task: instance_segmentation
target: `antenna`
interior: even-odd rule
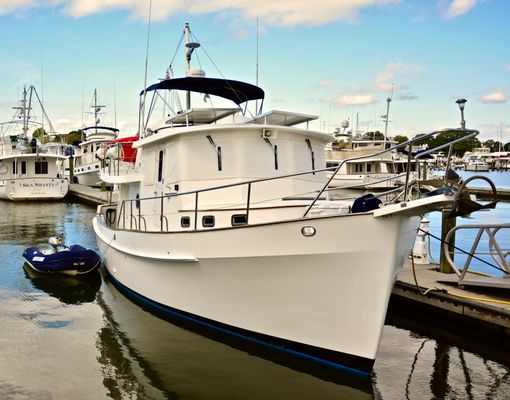
[[[385,118],[385,123],[384,140],[383,145],[385,150],[386,148],[387,134],[388,128],[389,116],[390,102],[392,101],[393,89],[393,84],[390,95],[389,95],[386,100],[387,102],[387,106]]]
[[[117,119],[116,102],[116,91],[115,76],[113,80],[114,100],[114,127],[117,128]]]
[[[43,72],[43,50],[41,49],[40,63],[41,65],[41,106],[43,109],[44,97],[44,91]],[[41,129],[42,127],[41,136],[41,140],[43,139],[44,133],[44,118],[42,118],[42,122]]]
[[[257,16],[256,21],[256,86],[260,85],[259,84],[259,19]],[[257,116],[259,112],[258,107],[258,98],[255,103],[256,107],[255,114]]]
[[[149,9],[148,23],[147,42],[146,49],[145,66],[144,87],[144,91],[142,107],[141,114],[141,124],[145,124],[145,106],[147,91],[147,84],[148,62],[149,49],[150,37],[151,16],[152,6],[152,0],[150,0]],[[141,128],[140,124],[139,123],[139,128],[138,135],[141,136],[140,128]]]
[[[190,42],[190,32],[189,23],[185,23],[184,31],[186,52],[185,55],[186,77],[192,76],[196,71],[192,72],[190,67],[191,57],[195,49],[200,47],[200,44],[197,42]],[[189,90],[187,93],[187,99],[186,103],[187,107],[187,111],[191,109],[191,93]]]

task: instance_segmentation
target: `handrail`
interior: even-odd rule
[[[476,251],[480,243],[483,233],[486,233],[489,238],[489,253],[482,254],[489,254],[498,265],[497,269],[501,270],[504,274],[504,278],[510,278],[510,264],[506,257],[510,254],[509,249],[503,249],[499,244],[496,237],[496,233],[502,229],[510,229],[510,223],[502,224],[473,224],[459,225],[452,228],[447,234],[443,243],[445,258],[448,263],[459,277],[460,286],[468,271],[472,260],[476,255],[481,253]],[[471,229],[477,229],[477,232],[465,263],[462,269],[457,268],[452,258],[452,252],[449,248],[449,243],[452,237],[460,230],[468,230]]]
[[[151,196],[142,198],[123,200],[120,208],[119,217],[120,222],[121,215],[126,213],[125,202],[131,202],[131,207],[134,200],[140,205],[138,208],[138,227],[142,229],[141,223],[143,218],[145,230],[147,224],[141,214],[141,203],[146,200],[153,200],[157,199],[161,201],[160,210],[160,229],[163,230],[163,203],[163,199],[168,199],[188,195],[195,195],[194,223],[194,229],[196,230],[198,226],[198,202],[199,194],[229,188],[243,186],[247,186],[246,212],[247,220],[250,209],[250,201],[252,186],[258,183],[295,177],[312,174],[314,175],[319,172],[334,171],[331,176],[318,192],[316,196],[307,207],[303,217],[304,218],[319,199],[323,193],[327,190],[331,182],[340,169],[347,161],[360,160],[380,155],[407,146],[411,149],[411,144],[422,140],[440,133],[456,131],[469,133],[461,138],[452,141],[444,145],[439,146],[416,155],[415,159],[419,158],[434,151],[478,135],[478,130],[468,130],[450,129],[434,131],[429,133],[388,148],[372,153],[349,158],[341,162],[338,166],[326,168],[316,169],[309,171],[295,173],[262,178],[205,188],[184,192],[175,192],[163,193],[158,196]],[[410,170],[409,164],[406,173],[406,183],[409,183]],[[388,179],[388,180],[395,179],[401,175]],[[409,151],[408,165],[411,156]]]
[[[319,193],[306,210],[303,217],[305,217],[328,186],[343,165],[348,161],[358,160],[376,156],[407,146],[411,149],[411,144],[436,135],[441,133],[454,131],[463,132],[470,132],[469,134],[444,145],[438,146],[432,149],[422,152],[415,157],[416,160],[421,153],[421,158],[422,157],[435,151],[475,136],[479,134],[479,130],[461,129],[444,129],[431,132],[418,137],[413,138],[405,142],[390,147],[368,155],[363,155],[354,157],[344,160],[338,165],[336,170],[332,175]],[[406,182],[408,182],[408,178],[406,175]],[[409,167],[407,173],[410,174]]]

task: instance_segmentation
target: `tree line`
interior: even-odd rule
[[[500,150],[500,146],[503,151],[510,151],[510,142],[504,143],[490,139],[482,141],[475,137],[455,144],[453,150],[453,154],[457,156],[462,156],[467,151],[471,152],[476,148],[485,147],[490,148],[491,152],[496,152]],[[430,149],[443,145],[453,140],[458,139],[466,135],[466,133],[458,131],[445,131],[433,137],[430,137],[422,140],[418,140],[414,145],[425,145]],[[363,140],[384,140],[384,135],[379,130],[374,132],[368,132],[361,136]],[[409,140],[408,136],[396,135],[393,139],[399,144]],[[416,138],[426,135],[424,134],[418,134]]]

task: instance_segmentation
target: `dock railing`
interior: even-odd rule
[[[490,279],[476,279],[482,282],[484,286],[505,287],[510,288],[510,248],[503,247],[508,244],[508,238],[510,234],[510,223],[504,224],[469,224],[456,226],[450,230],[446,236],[443,244],[446,260],[458,277],[458,286],[473,284],[474,281],[472,277],[466,278],[474,259],[486,264],[503,273],[503,278],[498,280]],[[474,233],[474,237],[472,245],[469,251],[455,252],[449,248],[449,244],[454,235],[458,235],[460,230]],[[463,254],[467,255],[466,261],[462,267],[458,267],[452,259],[453,254]],[[495,265],[481,258],[480,256],[490,256],[494,262]],[[487,246],[484,245],[484,236],[488,239]],[[501,239],[506,240],[505,245]],[[481,250],[481,246],[486,247]]]

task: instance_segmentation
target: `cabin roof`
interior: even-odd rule
[[[232,101],[238,105],[251,100],[264,99],[264,91],[257,86],[247,83],[233,80],[199,77],[186,77],[184,78],[167,79],[152,85],[147,88],[147,92],[164,89],[169,90],[181,90],[207,94],[218,96]],[[144,95],[143,89],[139,95]]]

